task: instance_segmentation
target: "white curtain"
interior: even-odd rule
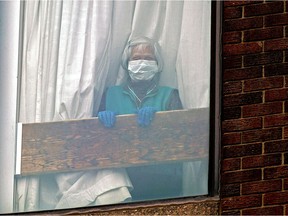
[[[23,50],[20,98],[20,122],[38,122],[85,118],[91,117],[93,105],[99,106],[102,94],[107,86],[114,85],[123,82],[126,75],[120,66],[120,61],[123,49],[128,39],[134,36],[146,36],[157,40],[162,48],[164,67],[161,76],[160,84],[171,86],[179,89],[181,99],[185,108],[209,107],[210,63],[210,39],[211,1],[70,1],[25,1]],[[108,202],[119,202],[129,197],[129,190],[132,186],[125,170],[108,170],[101,172],[85,172],[70,174],[61,174],[42,178],[36,177],[18,178],[17,191],[16,203],[19,211],[80,206],[92,204],[104,204]],[[88,197],[81,192],[86,191],[93,192],[94,197]],[[82,201],[77,203],[77,197],[81,193]],[[59,201],[61,196],[66,198]]]

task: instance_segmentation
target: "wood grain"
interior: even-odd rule
[[[156,113],[154,120],[150,127],[139,127],[136,122],[136,115],[129,115],[117,116],[117,121],[115,127],[108,129],[101,125],[97,118],[56,122],[23,124],[22,133],[22,144],[21,175],[29,175],[53,172],[60,172],[118,167],[124,167],[140,165],[179,161],[186,161],[197,160],[208,156],[209,148],[209,109],[194,109],[192,110],[187,110],[163,112]]]

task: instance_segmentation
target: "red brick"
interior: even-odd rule
[[[239,119],[227,120],[222,122],[222,128],[223,132],[229,132],[242,130],[257,129],[261,128],[262,126],[262,118],[260,117],[256,117],[258,118]]]
[[[243,18],[239,19],[229,20],[224,21],[224,25],[223,26],[224,32],[233,31],[237,31],[249,29],[259,28],[263,27],[263,18],[261,17],[254,17],[252,18]]]
[[[255,54],[244,56],[243,62],[244,60],[244,66],[250,66],[263,65],[277,63],[281,63],[283,60],[283,53],[280,51],[276,51],[274,52],[270,52],[258,54]]]
[[[224,185],[221,187],[220,194],[221,197],[225,197],[238,196],[240,195],[240,184],[227,184],[229,185]]]
[[[262,202],[262,198],[261,195],[249,195],[247,196],[240,196],[225,198],[221,199],[221,204],[223,212],[224,211],[226,210],[239,209],[253,207],[257,207],[261,206]]]
[[[253,144],[234,146],[225,146],[223,149],[223,156],[222,156],[224,159],[229,158],[241,157],[245,156],[254,155],[258,155],[262,153],[262,144],[260,143],[255,143],[257,144]]]
[[[232,171],[239,170],[240,168],[241,163],[241,159],[239,158],[234,159],[236,158],[232,159],[226,159],[222,161],[222,165],[221,167],[222,171]]]
[[[284,109],[285,111],[283,112],[288,113],[288,101],[285,101],[284,105]]]
[[[223,80],[226,81],[241,80],[246,79],[257,78],[262,77],[262,67],[260,66],[256,67],[254,67],[238,69],[230,69],[224,70],[224,73]]]
[[[288,63],[282,63],[280,64],[265,65],[264,68],[264,72],[266,77],[271,76],[284,75],[288,75]]]
[[[253,16],[270,14],[284,12],[284,7],[283,2],[279,1],[275,1],[277,2],[271,2],[262,4],[258,4],[246,6],[244,8],[244,16],[246,17]]]
[[[258,53],[262,52],[262,48],[263,46],[262,42],[247,42],[249,43],[237,44],[228,44],[224,45],[223,51],[223,55],[225,56],[238,55],[244,55]]]
[[[243,40],[246,42],[252,41],[256,41],[269,39],[282,38],[283,36],[283,27],[270,27],[272,28],[258,29],[253,29],[245,31],[244,32]]]
[[[284,164],[286,164],[287,166],[288,162],[288,153],[285,153],[284,156]]]
[[[224,19],[226,19],[241,18],[242,16],[242,7],[226,7],[225,9],[224,7],[224,11],[223,13]]]
[[[240,216],[241,214],[240,210],[235,210],[231,211],[224,211],[223,210],[222,215],[228,216],[229,215],[234,216],[238,216],[239,215]]]
[[[224,1],[224,7],[239,6],[241,6],[251,4],[261,3],[265,1],[261,0],[259,1],[253,0],[237,0],[239,1],[233,0],[235,1]]]
[[[265,142],[264,145],[264,153],[274,153],[288,151],[288,140],[279,140],[277,141]]]
[[[223,60],[223,67],[224,69],[235,68],[240,68],[242,65],[242,57],[240,56],[233,56],[229,57],[224,57]]]
[[[227,145],[240,144],[241,142],[241,133],[237,133],[239,132],[235,133],[226,133],[222,135],[222,143],[223,145]]]
[[[242,168],[244,169],[261,167],[277,165],[281,165],[282,161],[282,155],[280,154],[273,154],[271,155],[262,155],[256,156],[246,157],[242,159]]]
[[[286,14],[280,14],[265,16],[265,19],[264,20],[265,26],[274,26],[287,25],[288,23],[288,13],[284,13]]]
[[[265,101],[267,102],[276,101],[280,101],[287,100],[288,98],[288,88],[283,88],[283,89],[267,90],[265,93]]]
[[[288,38],[284,38],[286,39],[279,39],[269,40],[264,42],[264,51],[268,51],[283,50],[287,50],[288,48]]]
[[[234,106],[238,106],[252,104],[262,103],[262,92],[257,92],[253,93],[249,93],[233,95],[224,96],[223,101],[223,103],[225,107]]]
[[[283,77],[271,77],[267,78],[263,77],[265,78],[259,78],[255,79],[247,80],[244,81],[244,90],[245,92],[249,91],[262,90],[272,88],[278,88],[283,87],[284,83],[284,81]]]
[[[240,32],[224,32],[222,38],[223,36],[223,42],[224,44],[233,43],[237,43],[241,42],[242,33]]]
[[[282,113],[283,105],[283,103],[281,102],[272,102],[270,103],[266,103],[250,105],[243,106],[242,109],[243,117],[250,117],[267,115],[272,114]]]
[[[241,190],[243,195],[252,194],[262,193],[269,192],[281,191],[282,187],[282,180],[278,179],[280,180],[269,180],[265,181],[251,182],[243,183],[242,186],[242,190]]]
[[[242,183],[245,182],[257,181],[261,180],[261,169],[252,169],[254,170],[236,171],[224,173],[223,173],[221,178],[222,184]]]
[[[277,192],[264,194],[264,205],[282,204],[283,204],[287,203],[288,191],[284,191],[286,192]]]
[[[284,139],[288,139],[288,127],[284,127]]]
[[[286,165],[287,166],[282,166],[270,168],[265,168],[264,171],[264,179],[272,179],[283,178],[287,178],[288,176],[288,166]]]
[[[235,119],[240,118],[241,116],[241,107],[227,107],[229,108],[224,108],[222,112],[222,120]]]
[[[225,94],[240,93],[242,92],[242,82],[240,81],[232,81],[230,82],[225,82],[223,86],[223,93]]]
[[[285,87],[288,87],[288,76],[285,76]]]
[[[288,114],[276,114],[278,115],[265,116],[264,119],[264,127],[270,127],[281,126],[288,125]]]
[[[288,190],[288,178],[287,178],[285,179],[284,180],[284,190]]]
[[[270,129],[264,129],[260,130],[246,131],[242,132],[242,143],[258,142],[262,142],[272,140],[282,139],[282,129],[280,128],[272,128]]]
[[[249,209],[243,209],[242,214],[245,215],[283,215],[283,206],[275,206],[271,207],[265,207]]]

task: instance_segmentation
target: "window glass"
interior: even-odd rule
[[[21,81],[19,97],[19,126],[22,137],[22,156],[27,153],[27,157],[35,166],[30,173],[17,172],[15,176],[14,211],[28,211],[70,208],[201,195],[208,195],[209,121],[210,107],[211,1],[157,1],[23,1],[21,65]],[[67,172],[67,168],[38,162],[43,157],[33,153],[34,149],[42,152],[44,156],[55,155],[56,164],[69,158],[73,165],[78,163],[79,167]],[[88,145],[95,140],[106,140],[108,144],[102,146],[103,152],[95,152],[95,160]],[[67,148],[63,144],[75,147],[79,157],[66,155],[61,158],[56,157],[61,150]],[[32,174],[40,167],[56,167],[56,170],[45,170],[40,174]],[[86,120],[85,130],[75,130]],[[51,143],[50,148],[39,150],[42,142],[44,146]],[[25,149],[23,143],[30,143],[30,147]],[[97,117],[97,128],[94,124],[93,117]],[[80,164],[86,160],[88,164]],[[113,164],[115,157],[118,161]],[[21,169],[25,168],[21,163]]]

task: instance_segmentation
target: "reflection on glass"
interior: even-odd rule
[[[108,139],[118,122],[118,116],[125,114],[135,114],[136,127],[145,130],[153,125],[157,113],[164,111],[191,109],[197,112],[204,109],[203,120],[191,126],[192,135],[195,139],[195,146],[205,146],[204,151],[208,153],[210,84],[210,13],[211,3],[207,1],[97,1],[50,1],[46,2],[28,1],[25,4],[24,15],[23,64],[20,99],[20,122],[26,123],[62,121],[97,116],[104,128]],[[208,193],[208,155],[203,153],[204,157],[195,159],[192,151],[190,159],[167,162],[150,162],[154,165],[139,165],[88,171],[61,173],[45,173],[41,175],[16,176],[15,211],[26,211],[69,208],[127,202],[189,196],[204,195]],[[175,146],[184,144],[180,136]],[[119,157],[132,157],[133,151]],[[199,134],[205,137],[201,141],[196,138]],[[43,15],[41,11],[49,11]],[[175,131],[181,129],[175,127]]]

